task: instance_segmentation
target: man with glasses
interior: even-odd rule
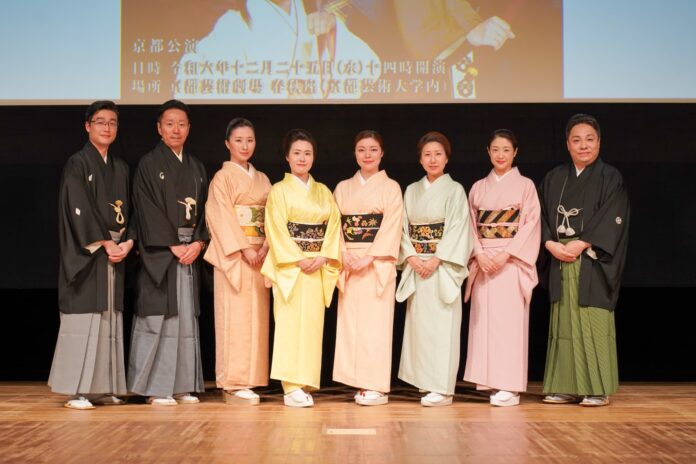
[[[125,258],[133,247],[135,232],[130,226],[129,169],[127,164],[109,150],[117,135],[118,123],[118,110],[112,101],[95,101],[86,110],[85,127],[89,139],[83,148],[68,159],[62,174],[59,196],[59,241],[60,245],[59,292],[60,328],[48,384],[53,392],[72,396],[63,406],[78,410],[94,409],[94,404],[122,404],[123,400],[114,395],[126,394],[126,387],[123,350],[122,322]]]
[[[140,160],[134,177],[133,195],[136,206],[139,237],[138,246],[141,264],[136,281],[136,315],[134,319],[128,371],[128,386],[130,391],[147,397],[150,404],[162,406],[200,402],[192,393],[204,391],[198,326],[199,304],[199,286],[198,259],[208,239],[204,210],[208,189],[208,178],[203,164],[183,149],[190,127],[188,106],[177,100],[170,100],[160,107],[157,124],[161,142]]]

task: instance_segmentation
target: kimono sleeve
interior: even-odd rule
[[[622,244],[626,237],[629,223],[630,207],[628,196],[623,184],[621,175],[616,171],[607,183],[607,187],[603,193],[601,201],[601,205],[584,228],[580,235],[580,239],[591,244],[599,260],[610,259],[616,254],[618,249],[623,249]]]
[[[285,201],[282,183],[272,187],[267,200],[265,214],[265,230],[269,246],[269,251],[260,271],[270,282],[276,285],[284,299],[288,301],[301,271],[297,263],[306,258],[296,243],[292,240],[287,229],[288,213]]]
[[[409,223],[408,210],[410,205],[408,200],[411,186],[408,186],[404,198],[404,206],[399,253],[397,261],[397,268],[406,269],[405,263],[409,257],[418,255],[410,239],[409,230]]]
[[[449,198],[446,206],[445,219],[445,226],[442,238],[438,244],[435,256],[444,262],[449,263],[458,267],[466,267],[473,247],[472,233],[470,222],[470,212],[466,195],[464,189],[461,185],[456,184],[454,188],[455,190],[451,198]]]
[[[403,201],[400,188],[396,182],[391,182],[385,190],[383,201],[384,205],[382,223],[373,243],[368,250],[367,254],[379,258],[395,261],[399,258],[400,241],[402,236],[403,226]]]
[[[211,182],[208,199],[206,203],[206,219],[211,238],[211,246],[218,246],[223,256],[229,256],[234,253],[249,247],[248,241],[242,231],[235,210],[235,202],[236,194],[234,184],[228,181],[222,173],[218,173]]]
[[[133,184],[133,199],[138,227],[138,238],[143,247],[166,247],[179,244],[178,234],[163,209],[164,205],[157,198],[157,188],[153,183],[154,174],[151,168],[141,163],[135,173]]]
[[[541,230],[541,208],[535,187],[531,181],[525,183],[524,194],[520,207],[520,212],[519,227],[517,232],[505,249],[506,252],[518,259],[532,266],[536,263],[540,248]]]

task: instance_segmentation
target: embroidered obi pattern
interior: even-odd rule
[[[326,222],[319,224],[309,224],[292,222],[288,222],[287,225],[288,230],[291,237],[297,244],[303,252],[317,252],[321,251],[327,227]]]
[[[383,214],[367,214],[357,213],[359,214],[341,215],[341,226],[344,238],[346,242],[361,243],[370,243],[374,242],[375,237],[381,226]]]
[[[413,246],[418,254],[434,254],[437,250],[437,244],[442,239],[444,230],[445,222],[436,222],[438,223],[422,224],[417,224],[409,223],[409,237]]]
[[[242,231],[247,238],[250,244],[263,244],[265,238],[264,221],[265,207],[260,205],[235,205],[235,212]]]

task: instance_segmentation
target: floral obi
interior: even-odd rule
[[[260,205],[235,205],[235,210],[238,221],[243,232],[250,244],[259,245],[263,245],[265,238],[264,221],[265,207]]]
[[[359,214],[341,215],[342,230],[345,241],[351,243],[370,243],[374,242],[375,237],[381,225],[383,217],[382,213],[372,214]]]
[[[505,209],[495,210],[479,210],[477,227],[480,238],[494,239],[503,238],[513,238],[516,234],[518,230],[520,216],[518,207],[510,207]]]
[[[409,235],[411,242],[415,249],[416,253],[421,254],[434,254],[437,250],[437,245],[442,238],[445,224],[444,222],[436,222],[438,223],[418,224],[409,223]]]
[[[326,222],[318,224],[309,224],[292,222],[288,222],[287,225],[288,230],[291,237],[303,252],[320,252],[323,244],[326,230]]]

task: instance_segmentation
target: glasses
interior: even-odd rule
[[[118,126],[118,122],[113,120],[109,121],[99,119],[95,120],[91,120],[90,123],[95,125],[102,129],[108,127],[112,129],[116,129]]]

